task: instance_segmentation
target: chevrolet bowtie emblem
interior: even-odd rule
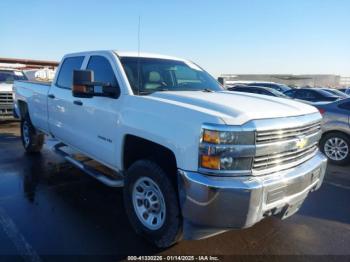
[[[296,144],[296,145],[298,149],[303,149],[307,144],[307,138],[303,136],[299,137],[298,136],[298,140]]]

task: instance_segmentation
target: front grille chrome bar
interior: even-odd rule
[[[321,123],[319,122],[315,122],[317,123],[314,123],[295,128],[290,128],[277,130],[257,131],[256,136],[256,143],[259,144],[264,144],[276,142],[281,141],[288,140],[302,136],[306,136],[312,134],[318,133],[321,129]]]
[[[0,92],[0,105],[6,105],[13,104],[13,97],[12,93],[8,92],[4,93],[6,92]]]
[[[302,160],[305,159],[305,161],[315,154],[316,153],[318,149],[317,144],[313,144],[313,145],[307,147],[303,149],[298,150],[298,149],[289,150],[282,153],[274,154],[263,156],[259,156],[254,158],[253,167],[253,171],[259,171],[271,168],[278,166],[282,166],[286,164],[290,164],[295,162],[298,163]]]

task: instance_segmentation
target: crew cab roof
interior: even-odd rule
[[[171,56],[164,55],[151,53],[139,52],[141,53],[135,52],[128,52],[114,51],[118,56],[123,57],[135,57],[150,58],[167,59],[171,60],[186,61],[183,59]]]
[[[147,58],[166,59],[179,61],[186,62],[191,62],[188,60],[171,56],[164,55],[151,53],[143,52],[138,53],[138,52],[121,51],[113,50],[94,50],[92,51],[87,51],[71,53],[65,55],[64,57],[80,56],[93,55],[104,53],[112,53],[117,55],[121,57],[136,57]]]

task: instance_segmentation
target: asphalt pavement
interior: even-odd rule
[[[121,189],[108,188],[83,173],[46,148],[40,154],[32,156],[24,153],[19,136],[19,124],[15,122],[0,122],[0,261],[35,261],[77,259],[82,256],[87,261],[95,257],[97,261],[126,259],[128,255],[209,255],[229,257],[233,255],[262,255],[266,256],[285,255],[293,255],[293,258],[313,256],[328,255],[327,260],[350,259],[350,166],[341,167],[329,166],[324,184],[317,192],[311,193],[298,213],[283,221],[276,218],[269,218],[248,229],[227,232],[208,239],[197,241],[184,241],[166,250],[156,249],[134,233],[124,212]]]

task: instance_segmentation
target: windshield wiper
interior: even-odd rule
[[[139,89],[138,94],[143,95],[148,95],[156,92],[171,91],[168,89],[162,88],[162,89],[146,90],[140,90]]]
[[[214,92],[214,91],[208,88],[205,88],[199,91],[211,93]]]

